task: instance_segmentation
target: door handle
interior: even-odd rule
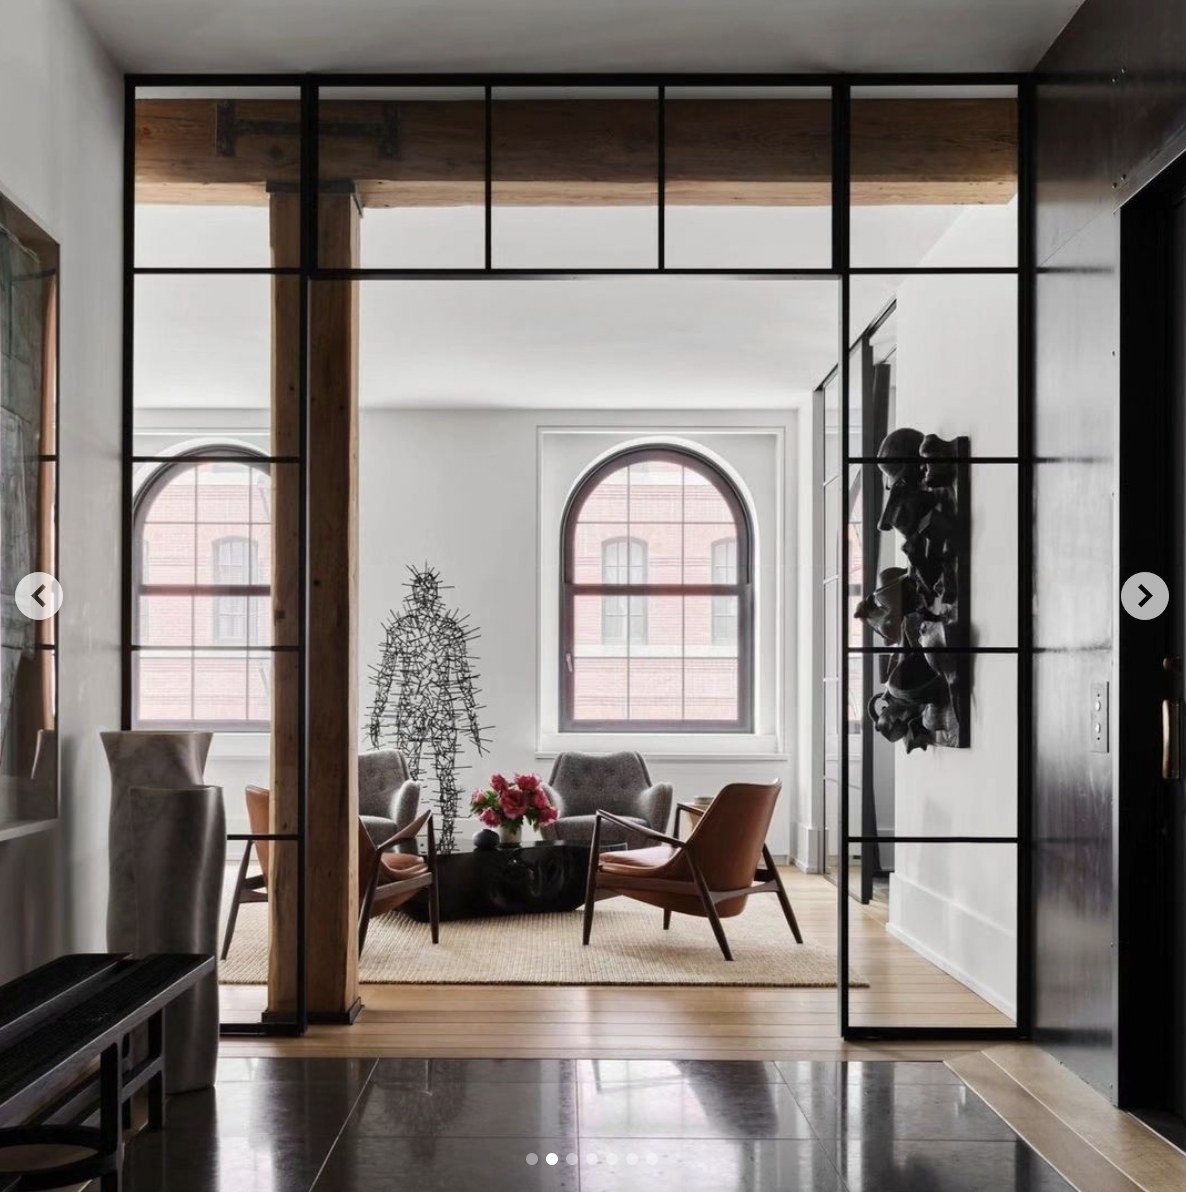
[[[1183,701],[1177,698],[1168,698],[1163,701],[1162,713],[1163,747],[1162,769],[1164,780],[1178,780],[1182,779],[1181,732]]]

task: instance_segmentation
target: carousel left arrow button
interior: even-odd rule
[[[54,576],[43,572],[33,572],[22,578],[15,589],[15,601],[20,612],[29,619],[44,620],[51,618],[60,610],[63,602],[63,591],[61,585]]]

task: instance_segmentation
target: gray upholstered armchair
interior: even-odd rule
[[[361,821],[372,841],[377,845],[382,843],[411,823],[416,816],[420,797],[420,783],[411,779],[405,758],[398,750],[386,749],[358,755],[359,813]],[[399,844],[399,852],[416,853],[416,841],[410,840]]]
[[[603,810],[656,831],[666,831],[674,792],[670,784],[652,782],[643,758],[637,752],[622,752],[605,755],[565,752],[557,757],[547,786],[560,815],[554,824],[540,829],[543,839],[587,845],[591,843],[597,810]],[[601,840],[604,845],[643,845],[647,841],[608,823],[602,823]]]

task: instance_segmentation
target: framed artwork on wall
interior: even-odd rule
[[[34,831],[58,818],[57,654],[55,617],[40,611],[55,609],[40,582],[23,585],[41,595],[32,606],[18,589],[27,576],[57,573],[58,254],[58,244],[12,202],[0,193],[0,839]]]

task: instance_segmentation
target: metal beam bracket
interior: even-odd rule
[[[245,136],[300,137],[300,120],[285,121],[244,118],[238,115],[237,100],[227,99],[216,102],[215,150],[221,157],[235,157],[238,137]],[[319,122],[320,135],[343,139],[376,139],[378,158],[382,160],[397,159],[400,155],[400,145],[398,105],[392,101],[378,104],[379,120],[363,122]]]

